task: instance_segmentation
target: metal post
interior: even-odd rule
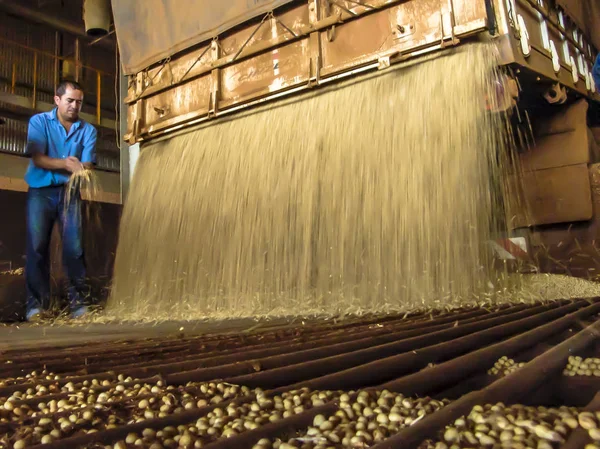
[[[96,116],[97,124],[100,125],[101,119],[101,74],[98,70],[97,73],[97,87],[96,96],[97,100],[96,111]]]
[[[12,67],[11,87],[11,94],[15,94],[16,82],[16,62],[13,62]]]
[[[79,38],[76,38],[75,41],[75,81],[78,82],[80,81],[80,64],[81,60],[80,49],[80,42]]]
[[[130,149],[128,144],[123,138],[127,132],[127,106],[124,101],[127,96],[128,86],[128,79],[123,73],[119,64],[117,76],[119,77],[119,97],[114,100],[119,102],[119,116],[120,138],[120,173],[121,195],[121,204],[125,204],[126,198],[129,190],[130,180]]]
[[[32,108],[36,110],[37,102],[37,75],[38,77],[37,70],[37,65],[38,56],[36,51],[34,54],[34,60],[33,65],[34,63],[33,72],[33,91]]]
[[[60,46],[59,42],[60,40],[58,31],[56,31],[55,33],[55,37],[54,60],[54,75],[53,79],[54,83],[53,85],[53,89],[55,89],[58,84],[59,74],[59,46]]]

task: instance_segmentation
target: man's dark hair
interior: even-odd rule
[[[68,87],[70,87],[74,90],[79,90],[83,92],[83,88],[82,87],[78,82],[71,80],[62,80],[56,88],[56,95],[60,97],[61,97],[65,94]]]

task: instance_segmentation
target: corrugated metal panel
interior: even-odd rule
[[[56,33],[48,29],[8,16],[0,16],[0,38],[35,49],[54,54]],[[34,75],[34,51],[0,41],[0,53],[3,57],[0,63],[0,77],[8,80],[12,80],[14,70],[16,84],[32,86]],[[38,54],[37,61],[37,85],[41,100],[44,93],[51,95],[54,89],[54,61],[51,56]]]
[[[0,126],[0,151],[24,154],[27,134],[27,124],[28,123],[12,119],[6,119],[6,123]]]
[[[23,20],[5,15],[0,15],[0,77],[0,91],[9,92],[33,100],[35,77],[36,100],[52,104],[53,100],[55,85],[62,76],[62,61],[55,58],[58,33],[50,28],[31,24]],[[101,69],[109,68],[108,72],[114,73],[117,65],[115,53],[82,44],[80,50],[81,64],[96,66],[100,63]],[[82,111],[92,115],[96,115],[98,79],[97,70],[81,67],[79,80],[84,88],[86,103]],[[115,76],[104,72],[101,76],[101,93],[102,117],[114,118],[115,102]],[[75,40],[73,36],[63,35],[61,46],[65,57],[74,58]]]
[[[111,138],[110,136],[104,137],[99,136],[97,143],[97,151],[107,152],[110,153],[114,153],[118,156],[118,152],[119,150],[114,136]]]
[[[97,168],[106,170],[111,171],[116,171],[116,172],[120,171],[120,164],[119,155],[113,153],[109,154],[103,153],[97,153]]]

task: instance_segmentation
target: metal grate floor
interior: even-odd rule
[[[279,449],[378,448],[451,448],[484,447],[583,448],[600,446],[600,340],[600,300],[576,300],[530,305],[517,305],[406,316],[373,317],[339,322],[321,322],[234,334],[89,343],[76,346],[3,351],[0,355],[0,447],[76,448],[81,447],[138,448],[183,447]]]

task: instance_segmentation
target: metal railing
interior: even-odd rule
[[[36,109],[40,91],[54,96],[54,88],[58,83],[64,73],[76,81],[81,83],[84,89],[84,94],[91,94],[95,99],[95,109],[93,113],[99,125],[102,117],[102,102],[103,92],[114,92],[114,85],[115,75],[82,63],[79,57],[80,52],[77,40],[75,47],[75,55],[71,57],[58,55],[37,49],[0,37],[0,78],[9,83],[10,93],[16,94],[20,87],[28,88],[30,92],[32,109]],[[113,96],[111,105],[113,109],[116,100]],[[89,107],[91,103],[86,103],[85,108]],[[93,86],[91,91],[89,85]]]

